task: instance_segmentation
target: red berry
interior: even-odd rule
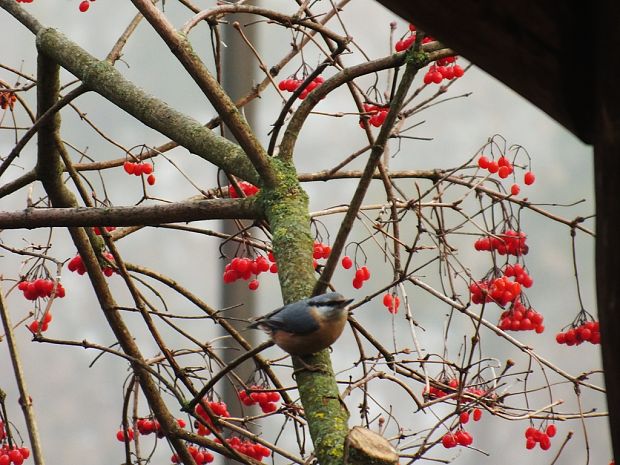
[[[352,259],[348,256],[344,256],[342,259],[341,263],[344,269],[349,269],[351,268],[353,264]]]
[[[487,169],[489,165],[490,161],[486,156],[483,155],[482,154],[478,160],[478,166],[483,169]]]
[[[465,424],[468,423],[470,415],[469,414],[467,411],[462,411],[459,416],[459,420],[461,424]]]
[[[147,183],[152,186],[153,185],[154,185],[156,181],[156,177],[152,174],[150,174],[147,178]],[[149,165],[144,165],[147,166],[151,166]]]
[[[133,430],[134,429],[130,428],[125,432],[125,431],[121,429],[117,431],[116,436],[117,440],[121,442],[123,442],[133,440],[134,435]]]
[[[85,12],[89,9],[90,5],[89,1],[87,0],[83,0],[79,5],[79,11],[81,12]]]
[[[546,431],[547,436],[552,437],[554,437],[556,434],[557,430],[555,425],[553,424],[551,424],[547,426]]]
[[[490,161],[489,164],[488,168],[487,168],[490,173],[494,173],[498,172],[499,168],[498,163],[495,161]]]
[[[24,459],[21,453],[18,449],[13,449],[9,451],[8,456],[11,462],[15,465],[20,465],[22,464]]]
[[[141,170],[142,174],[146,174],[148,175],[152,173],[153,171],[153,165],[149,163],[141,163],[142,166]]]
[[[541,449],[546,450],[548,450],[551,446],[551,444],[550,439],[548,435],[544,433],[543,432],[540,436],[539,442]]]
[[[271,402],[267,402],[265,403],[261,403],[260,406],[264,414],[265,413],[271,413],[277,410],[277,406],[275,403]]]
[[[360,289],[363,285],[363,280],[358,280],[360,279],[355,278],[352,282],[353,287],[356,289]]]
[[[459,445],[467,446],[472,444],[473,442],[473,437],[467,432],[463,430],[459,430],[455,435],[457,441]]]
[[[456,447],[457,443],[457,440],[454,434],[450,433],[446,433],[442,438],[442,445],[446,448],[451,448]]]
[[[253,291],[258,289],[259,285],[259,281],[257,279],[253,279],[255,280],[250,281],[248,285],[249,289]]]
[[[534,183],[535,179],[535,175],[530,171],[529,171],[525,173],[524,178],[524,182],[526,185],[530,185]]]
[[[473,419],[474,421],[478,421],[481,419],[482,415],[482,410],[478,408],[475,408],[473,411]]]
[[[126,173],[129,174],[133,174],[135,170],[135,165],[136,164],[129,161],[125,161],[123,165],[123,167]]]
[[[520,193],[520,186],[517,184],[513,184],[511,187],[511,195],[516,196]]]
[[[507,166],[500,166],[498,169],[498,176],[502,179],[503,179],[507,178],[510,174],[510,168]]]
[[[457,78],[461,77],[464,75],[464,71],[459,65],[455,65],[453,68],[454,72],[454,77]]]

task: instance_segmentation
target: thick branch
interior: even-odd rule
[[[74,208],[65,208],[27,209],[15,212],[0,212],[0,229],[30,229],[46,227],[107,226],[157,225],[176,222],[186,222],[215,219],[255,219],[261,216],[255,202],[251,199],[230,200],[226,199],[190,201],[159,205],[137,206],[128,206],[97,208],[78,207]]]
[[[286,303],[310,296],[314,282],[314,272],[312,263],[313,238],[311,234],[307,195],[301,188],[293,165],[274,159],[281,185],[276,189],[262,189],[260,198],[264,204],[265,215],[270,224],[275,257],[279,265],[278,273],[284,300]],[[339,393],[328,350],[326,349],[318,353],[304,358],[292,357],[297,385],[317,457],[321,465],[341,465],[344,452],[344,444],[348,429],[348,412],[339,399]],[[308,365],[320,367],[316,372],[307,369]]]

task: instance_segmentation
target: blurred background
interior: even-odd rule
[[[394,170],[456,167],[468,161],[494,133],[527,149],[538,181],[521,194],[551,212],[567,219],[594,214],[592,150],[528,102],[474,66],[451,86],[445,97],[463,96],[429,108],[409,120],[421,124],[407,134],[428,140],[406,139],[391,145],[389,163]],[[48,463],[88,463],[94,465],[123,462],[124,451],[114,436],[121,422],[122,387],[130,372],[125,362],[92,351],[33,343],[27,328],[17,327],[19,342]],[[529,211],[522,211],[521,226],[528,236],[527,264],[535,283],[527,294],[534,307],[545,316],[546,331],[542,335],[517,333],[516,337],[551,362],[575,375],[600,367],[600,348],[586,343],[577,348],[557,345],[554,335],[573,320],[579,309],[573,271],[569,228]],[[221,242],[207,236],[157,228],[146,228],[118,242],[126,261],[155,269],[173,278],[216,308],[242,302],[256,313],[268,312],[282,303],[276,276],[261,275],[259,289],[249,298],[246,281],[227,285],[233,295],[223,296]],[[575,432],[559,459],[558,464],[587,463],[586,427],[590,464],[607,464],[612,456],[606,418],[560,422],[550,451],[526,451],[523,433],[528,421],[502,421],[489,415],[470,427],[477,450],[434,448],[429,457],[440,459],[458,458],[457,464],[499,463],[550,463],[570,430]],[[117,68],[134,83],[201,122],[215,116],[212,107],[145,22],[129,40]],[[343,158],[365,145],[356,115],[327,116],[356,110],[347,91],[342,87],[319,104],[301,133],[295,153],[300,174],[334,167]],[[97,0],[86,13],[79,13],[76,0],[35,1],[23,6],[45,25],[57,28],[95,56],[103,59],[136,12],[129,2]],[[113,345],[113,336],[102,316],[86,277],[63,270],[62,279],[68,297],[55,302],[49,337]],[[415,333],[425,353],[442,353],[456,361],[473,329],[469,320],[455,314],[445,348],[443,334],[449,308],[417,287],[405,287],[416,323]],[[175,201],[199,194],[186,179],[205,190],[216,186],[217,170],[180,147],[165,154],[179,169],[160,157],[155,160],[156,183],[149,191],[151,197]],[[372,59],[389,54],[390,23],[396,21],[396,41],[407,32],[407,24],[372,0],[356,0],[339,15],[348,33]],[[168,141],[95,94],[85,94],[73,103],[104,133],[128,149],[143,144],[154,146]],[[387,421],[385,436],[426,429],[450,409],[440,407],[420,413],[402,391],[381,384],[371,385],[370,418],[397,410],[399,423]],[[388,347],[413,347],[411,330],[403,311],[394,316],[388,313],[378,297],[357,310],[355,317]],[[33,35],[0,10],[1,63],[34,77],[36,73],[36,55]],[[72,108],[63,109],[63,139],[71,145],[76,160],[78,150],[99,161],[124,157],[124,151],[101,138]],[[514,374],[534,370],[528,381],[530,389],[546,385],[540,368],[504,340],[482,329],[482,357],[493,357],[491,364],[500,367],[510,358],[515,361]],[[360,291],[351,286],[352,272],[339,269],[332,282],[341,293],[360,299],[382,287],[389,272],[380,249],[368,241],[364,247],[373,277]],[[116,168],[99,176],[88,174],[93,186],[102,195],[102,180],[113,205],[133,205],[142,198],[141,182]],[[264,62],[270,67],[290,50],[291,33],[282,27],[260,23],[250,26]],[[312,212],[348,202],[355,188],[355,180],[305,184]],[[595,315],[593,238],[579,233],[576,246],[581,291],[586,309]],[[267,146],[271,125],[282,107],[278,96],[272,88],[246,109],[261,141]],[[358,377],[356,344],[349,329],[334,346],[334,364],[341,380]],[[1,389],[6,391],[10,418],[26,437],[6,345],[0,344]],[[229,82],[264,79],[248,55],[226,54],[230,34],[223,37]],[[492,265],[488,257],[474,251],[472,235],[454,237],[459,259],[480,279]],[[574,388],[546,369],[554,399],[564,400],[557,412],[578,412]],[[49,231],[2,231],[1,242],[14,248],[47,241]],[[223,352],[237,355],[213,324],[206,322],[186,325]],[[13,180],[35,165],[36,144],[33,139],[1,181]],[[2,211],[24,209],[29,194],[36,200],[43,195],[40,184],[30,192],[26,188],[0,200]],[[157,349],[137,316],[126,316],[146,357],[157,355]],[[206,63],[213,64],[208,27],[198,26],[189,36]],[[65,230],[54,230],[52,255],[66,260],[76,253]],[[17,279],[22,271],[20,258],[3,251],[0,270],[4,279]],[[0,134],[0,153],[6,156],[16,141],[10,114],[5,113]],[[197,310],[177,295],[157,285],[172,312],[191,315]],[[190,18],[186,8],[170,0],[165,3],[165,12],[178,29]],[[12,292],[8,299],[14,323],[32,310],[19,292]],[[584,391],[581,400],[582,411],[606,411],[604,396]],[[262,421],[261,427],[266,440],[275,441],[283,422]],[[359,411],[360,392],[347,399],[352,425],[361,423]],[[132,302],[118,276],[109,279],[122,306]],[[381,203],[386,199],[382,185],[374,183],[364,203]],[[549,404],[549,392],[543,389],[528,396],[531,408]],[[165,444],[158,444],[151,463],[169,463],[170,451]],[[262,0],[260,5],[294,13],[294,3]],[[319,50],[311,47],[303,55],[312,69],[323,59]],[[320,218],[333,239],[342,216]],[[281,71],[278,80],[295,74],[302,62],[297,58]],[[523,391],[523,376],[513,376],[503,390]],[[436,268],[426,268],[418,277],[437,286]],[[413,240],[415,222],[403,222],[403,238]],[[278,368],[282,381],[293,385],[290,368]],[[0,68],[0,79],[13,85],[17,76]],[[360,227],[351,234],[351,242],[365,238],[369,231]],[[29,126],[24,111],[15,112],[17,127]],[[402,180],[398,186],[413,196],[414,180]],[[362,61],[359,52],[342,57],[347,65]],[[363,90],[374,83],[375,75],[358,81]],[[220,231],[216,221],[192,225]],[[378,75],[378,89],[387,89],[386,74]],[[295,440],[285,434],[279,441],[283,448]],[[23,95],[34,110],[35,92]],[[198,7],[214,7],[215,1],[196,1]],[[274,347],[264,355],[275,358],[282,354]],[[602,376],[594,375],[588,381],[603,386]],[[350,168],[360,169],[365,161],[363,155]],[[153,446],[150,436],[143,443],[144,451]],[[329,9],[329,2],[321,2],[316,10]],[[525,404],[525,399],[510,400],[511,405]],[[63,71],[63,84],[74,79]],[[176,335],[170,332],[168,342],[174,346]],[[338,33],[346,34],[335,22],[331,24]],[[432,95],[426,89],[418,99]],[[5,293],[13,283],[3,283]],[[414,87],[421,86],[421,74]],[[594,228],[591,219],[584,226]]]

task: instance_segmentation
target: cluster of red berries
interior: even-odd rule
[[[478,251],[495,251],[500,255],[507,255],[519,256],[527,254],[530,249],[526,243],[526,237],[525,233],[521,231],[517,232],[511,229],[510,229],[498,235],[494,236],[486,236],[478,239],[474,244],[474,248]]]
[[[556,427],[553,423],[547,426],[545,431],[540,430],[533,427],[528,427],[525,431],[526,445],[526,449],[531,450],[536,446],[537,442],[542,450],[548,450],[551,446],[550,438],[554,437],[557,431]]]
[[[441,389],[431,385],[427,391],[426,386],[423,391],[423,395],[431,399],[442,398],[448,395],[448,393]],[[458,389],[459,384],[459,380],[455,378],[451,378],[444,381],[444,383],[454,390]]]
[[[24,297],[28,300],[35,300],[38,298],[42,298],[51,297],[52,293],[54,293],[54,280],[38,278],[32,281],[25,280],[20,282],[17,287],[23,292]],[[65,289],[59,281],[55,291],[55,296],[59,298],[65,297]]]
[[[249,388],[252,392],[248,393],[244,388],[237,393],[242,403],[247,406],[258,404],[263,412],[264,413],[271,413],[277,410],[276,402],[280,401],[281,397],[279,393],[275,391],[265,391],[262,386],[254,385]]]
[[[279,82],[278,87],[281,91],[295,92],[304,81],[292,78],[288,78],[283,80]],[[305,99],[309,93],[324,82],[324,77],[318,76],[313,79],[303,91],[299,94],[298,98],[301,100]]]
[[[518,264],[510,265],[511,264],[506,265],[503,271],[504,276],[509,277],[514,277],[516,282],[522,286],[526,288],[530,288],[533,284],[533,279],[521,265],[517,263]]]
[[[479,408],[475,408],[471,411],[471,415],[469,411],[465,411],[461,412],[459,416],[459,420],[460,424],[465,424],[469,422],[471,416],[475,422],[476,422],[480,420],[482,416],[482,410]]]
[[[48,330],[49,325],[52,320],[51,312],[44,312],[41,322],[36,319],[30,323],[27,327],[33,334],[37,334],[39,331],[44,332]]]
[[[13,92],[5,91],[4,92],[0,92],[0,109],[5,110],[8,108],[13,111],[14,105],[17,99],[15,94]]]
[[[163,438],[164,436],[163,431],[160,424],[158,420],[154,418],[138,418],[136,422],[136,427],[141,435],[149,435],[155,433],[158,438]],[[186,423],[183,419],[179,418],[176,421],[180,428],[185,428]]]
[[[212,453],[205,449],[203,449],[193,446],[188,446],[187,449],[190,454],[193,458],[197,465],[201,465],[206,463],[210,463],[214,461],[214,457]],[[171,458],[171,463],[181,463],[181,459],[177,454],[173,454]]]
[[[425,74],[422,81],[427,85],[432,83],[439,84],[444,80],[451,80],[459,78],[464,75],[464,71],[461,66],[453,63],[452,66],[438,65],[439,60],[435,64],[431,65],[429,69]],[[456,60],[456,57],[448,57],[443,60],[451,59]]]
[[[513,164],[511,162],[506,156],[500,156],[497,161],[488,158],[482,154],[478,159],[478,166],[482,169],[488,170],[492,174],[497,173],[500,178],[504,179],[513,174],[514,170]],[[525,185],[532,185],[535,181],[535,176],[533,172],[527,171],[524,175],[523,181]],[[520,192],[520,186],[514,183],[511,187],[511,194],[517,196]]]
[[[134,432],[133,428],[129,427],[127,430],[121,429],[117,430],[116,437],[119,442],[124,442],[133,441],[134,437]]]
[[[203,420],[206,425],[200,422],[196,422],[195,425],[198,434],[204,436],[210,435],[213,429],[215,428],[210,418],[200,402],[195,408],[195,413]],[[214,415],[226,418],[230,417],[230,413],[228,412],[226,403],[222,402],[209,401],[205,399],[203,401],[209,406]]]
[[[426,386],[422,393],[425,398],[434,399],[442,398],[447,396],[452,392],[447,392],[441,389],[431,385],[427,391]],[[464,390],[465,393],[478,397],[489,397],[489,391],[478,387],[466,387]],[[443,381],[453,392],[459,389],[459,381],[455,378],[451,378]],[[476,417],[480,418],[482,414],[482,410],[476,413],[477,407],[474,411],[474,420]],[[463,402],[467,402],[468,400],[465,396],[460,400]]]
[[[500,178],[504,179],[511,175],[514,171],[513,165],[509,159],[505,156],[500,156],[497,161],[490,159],[482,154],[478,160],[478,166],[482,169],[488,170],[492,174],[497,173]]]
[[[480,281],[472,283],[469,287],[471,295],[471,303],[478,304],[485,302],[494,302],[503,307],[507,304],[516,300],[521,293],[521,284],[515,281],[511,281],[508,277],[504,276],[488,281]]]
[[[396,42],[395,49],[398,53],[406,50],[412,46],[416,38],[416,26],[412,24],[409,24],[409,28],[410,34],[406,37]],[[425,36],[422,41],[422,45],[423,44],[436,40],[430,36]]]
[[[462,429],[458,429],[455,433],[449,432],[445,434],[442,438],[442,445],[446,448],[453,448],[458,445],[467,446],[471,445],[473,442],[473,438],[471,434]]]
[[[117,228],[114,226],[106,226],[104,228],[106,232],[111,232],[115,230]],[[97,235],[101,235],[101,229],[98,227],[94,227],[93,230],[93,232]]]
[[[226,439],[226,441],[231,447],[241,454],[251,457],[258,461],[262,461],[264,457],[265,458],[271,456],[271,450],[263,445],[247,440],[242,441],[237,436]],[[217,438],[215,442],[219,442]]]
[[[410,34],[410,35],[396,42],[395,47],[396,52],[401,52],[406,50],[411,47],[415,40],[416,36],[415,34]]]
[[[81,275],[86,274],[86,269],[80,255],[76,255],[75,257],[70,260],[67,266],[70,271],[75,272]],[[112,267],[107,265],[102,267],[102,271],[105,276],[109,277],[113,275],[116,270]],[[103,253],[104,258],[111,262],[114,262],[114,258],[111,253],[107,252]]]
[[[246,197],[254,196],[259,190],[259,188],[252,184],[245,181],[239,181],[238,184],[239,187]],[[229,185],[228,190],[228,194],[230,198],[238,198],[239,196],[236,190],[233,185]]]
[[[319,264],[317,260],[324,259],[328,259],[331,253],[331,246],[315,241],[313,247],[313,268],[316,270]]]
[[[233,258],[232,261],[225,266],[225,270],[223,276],[224,283],[231,283],[237,281],[238,279],[249,280],[248,286],[250,290],[256,290],[259,286],[259,281],[255,278],[250,280],[250,279],[253,275],[257,277],[260,274],[274,268],[273,273],[277,272],[277,268],[274,264],[270,265],[269,261],[263,256],[259,256],[254,259],[237,257]]]
[[[367,122],[371,125],[375,127],[380,127],[384,122],[387,116],[389,108],[384,106],[379,106],[363,103],[364,112],[370,116]],[[360,126],[363,130],[365,127],[364,119],[360,118],[359,123]]]
[[[565,344],[569,346],[578,345],[586,341],[595,344],[600,344],[600,336],[599,321],[587,321],[578,326],[574,326],[565,332],[561,332],[556,335],[556,341],[560,344]]]
[[[250,290],[257,290],[259,286],[259,282],[257,278],[261,273],[269,271],[274,274],[278,272],[278,267],[275,262],[275,258],[272,252],[269,252],[267,258],[260,256],[254,259],[236,257],[229,263],[225,266],[223,277],[224,282],[228,284],[237,281],[238,279],[249,280],[248,286]],[[316,269],[319,265],[317,260],[322,259],[327,259],[331,252],[331,246],[315,241],[313,248],[313,267]],[[251,279],[254,274],[256,277]]]
[[[397,314],[400,303],[400,297],[395,293],[388,293],[390,292],[384,294],[383,299],[383,305],[387,308],[388,312],[392,314]]]
[[[544,316],[532,308],[527,308],[518,300],[516,300],[511,308],[503,312],[500,316],[499,328],[505,331],[525,331],[534,330],[537,334],[541,334],[545,329],[543,324]]]
[[[0,465],[8,465],[12,463],[15,465],[21,465],[30,455],[30,450],[26,447],[19,447],[13,446],[12,448],[7,444],[3,444],[0,450]]]
[[[124,170],[127,174],[132,175],[139,176],[143,175],[148,175],[147,179],[147,183],[151,186],[155,184],[156,180],[155,176],[152,174],[154,169],[152,163],[145,163],[141,162],[137,163],[129,161],[125,161],[123,165]],[[84,1],[88,4],[87,0]]]
[[[155,433],[159,439],[165,437],[159,423],[156,419],[142,418],[137,418],[136,424],[139,434],[144,435]],[[124,442],[131,441],[134,439],[135,435],[133,428],[129,427],[127,430],[119,429],[116,434],[117,441]],[[184,420],[179,418],[177,421],[179,427],[183,428],[187,425]]]

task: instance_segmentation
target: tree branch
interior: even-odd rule
[[[170,204],[141,206],[127,206],[96,208],[81,207],[69,208],[53,208],[37,209],[31,208],[14,212],[0,212],[0,229],[30,229],[48,227],[107,226],[157,225],[176,222],[187,222],[214,219],[254,219],[262,217],[255,199],[247,198],[238,200],[220,199],[178,202]]]

